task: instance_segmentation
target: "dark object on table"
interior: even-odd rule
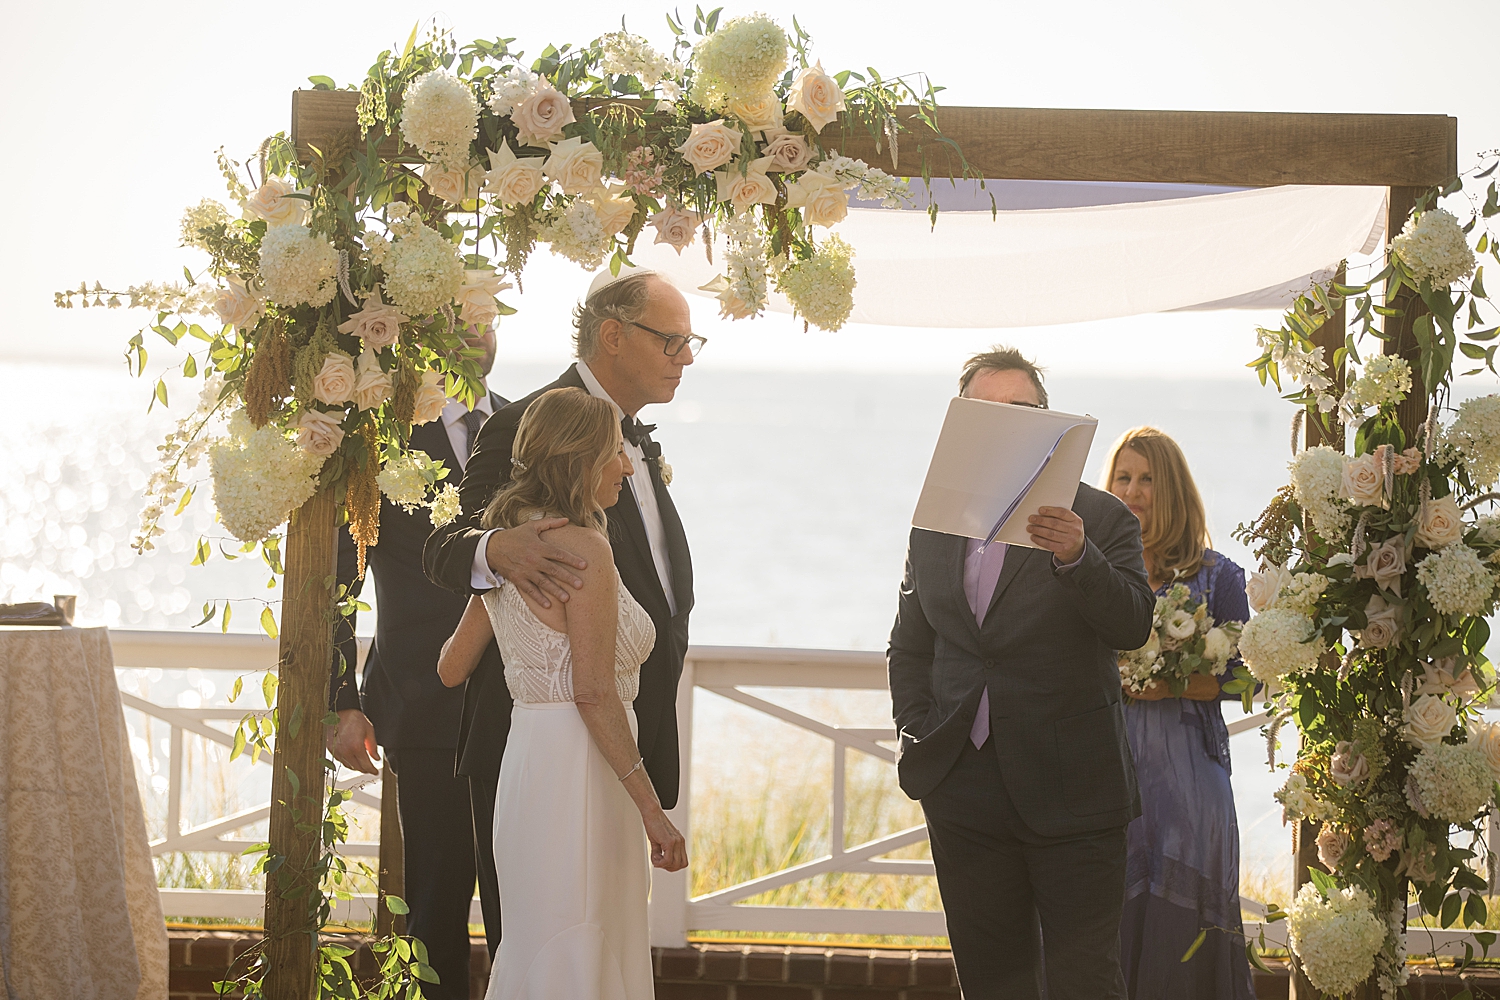
[[[28,602],[17,604],[0,604],[0,625],[45,625],[60,626],[69,624],[62,613],[54,605],[43,602]]]
[[[53,604],[62,618],[65,625],[72,625],[74,620],[77,600],[76,595],[53,595]]]

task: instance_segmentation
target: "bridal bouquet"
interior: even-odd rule
[[[1178,583],[1156,601],[1152,633],[1146,645],[1137,650],[1120,653],[1118,663],[1122,684],[1133,693],[1141,693],[1155,681],[1165,684],[1174,698],[1182,695],[1192,674],[1199,673],[1216,677],[1223,674],[1236,654],[1240,631],[1238,623],[1217,624],[1209,614],[1205,603],[1193,599],[1187,586]]]

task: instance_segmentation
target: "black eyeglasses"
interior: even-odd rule
[[[633,325],[664,340],[664,353],[670,357],[675,357],[680,353],[684,346],[688,347],[691,355],[695,357],[699,355],[706,344],[706,338],[696,335],[666,334],[638,322],[630,321]]]

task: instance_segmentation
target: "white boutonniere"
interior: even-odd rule
[[[658,455],[655,460],[657,467],[659,478],[664,486],[670,486],[673,479],[673,470],[671,465]]]

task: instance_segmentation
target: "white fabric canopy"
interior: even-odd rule
[[[1205,189],[1155,185],[1059,185],[1053,202],[1082,207],[1008,209],[1006,205],[1048,203],[1044,182],[988,182],[981,204],[994,192],[1001,211],[945,210],[932,228],[925,211],[854,207],[834,231],[854,247],[858,283],[851,322],[898,326],[991,328],[1037,326],[1193,308],[1274,308],[1284,306],[1310,279],[1348,257],[1376,250],[1384,230],[1386,190],[1379,187],[1288,186],[1180,196]],[[710,265],[699,242],[677,255],[669,246],[650,244],[647,228],[634,255],[638,265],[666,273],[683,291],[694,291],[721,271],[724,246],[719,242]],[[792,312],[785,298],[772,293],[771,310]],[[953,199],[942,192],[947,182],[933,182],[940,205]],[[967,208],[977,200],[972,190],[961,197]]]

